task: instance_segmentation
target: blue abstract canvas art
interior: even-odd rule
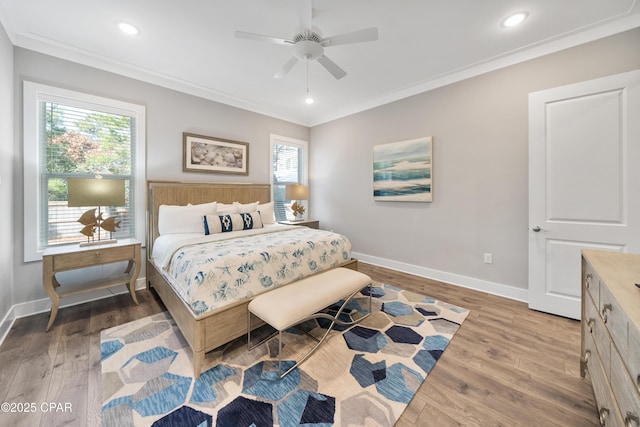
[[[384,144],[374,146],[373,173],[373,190],[374,200],[389,201],[432,202],[432,137],[423,137],[423,138]]]

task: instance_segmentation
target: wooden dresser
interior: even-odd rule
[[[634,285],[640,282],[640,255],[604,251],[582,250],[582,315],[581,376],[584,377],[588,373],[592,383],[600,422],[604,426],[640,427],[640,289]]]

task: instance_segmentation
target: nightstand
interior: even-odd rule
[[[51,312],[46,331],[50,329],[57,315],[60,298],[87,292],[94,290],[103,289],[126,284],[134,302],[138,304],[135,292],[135,283],[141,267],[141,243],[134,239],[122,239],[110,244],[81,247],[77,245],[70,245],[47,248],[43,254],[43,288],[51,300]],[[123,261],[129,261],[123,274],[80,284],[71,286],[60,285],[55,276],[59,272],[96,266]]]
[[[308,219],[304,220],[293,220],[279,221],[280,224],[291,225],[302,226],[306,226],[310,228],[319,229],[319,221],[317,220],[311,220]]]

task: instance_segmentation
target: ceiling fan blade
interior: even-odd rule
[[[365,42],[370,41],[374,41],[378,39],[378,29],[374,27],[364,29],[326,38],[321,41],[321,45],[326,47],[331,46],[355,43]]]
[[[288,61],[284,64],[284,65],[274,76],[274,78],[278,78],[279,79],[285,77],[297,62],[299,60],[294,56]]]
[[[301,28],[305,31],[312,31],[312,0],[297,0],[297,11]]]
[[[330,59],[324,55],[323,55],[317,59],[317,60],[325,69],[337,79],[340,79],[346,75],[347,73]]]
[[[269,36],[252,33],[241,31],[236,31],[235,33],[236,37],[241,38],[253,40],[264,41],[271,43],[286,45],[291,45],[295,43],[291,40],[290,40]]]

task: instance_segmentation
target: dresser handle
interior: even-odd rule
[[[591,354],[591,352],[590,350],[586,350],[585,352],[584,361],[585,364],[588,364]]]
[[[585,286],[588,290],[590,287],[591,281],[593,276],[592,275],[591,273],[587,273],[585,282]]]
[[[593,326],[595,322],[595,319],[591,318],[590,318],[587,323],[588,329],[589,327],[589,331],[592,335],[593,331]]]
[[[636,414],[629,412],[627,412],[625,419],[625,426],[628,427],[636,427],[640,426],[640,418]]]
[[[606,426],[606,421],[610,412],[609,409],[605,408],[601,408],[599,412],[599,419],[601,426]]]
[[[612,311],[612,305],[610,304],[604,304],[602,311],[603,320],[605,324],[607,323],[608,319],[607,311]]]

